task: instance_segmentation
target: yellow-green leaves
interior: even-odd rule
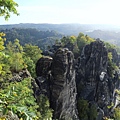
[[[19,14],[16,9],[17,6],[18,8],[18,4],[13,0],[0,0],[0,16],[2,16],[6,19],[4,20],[8,20],[9,17],[10,19],[10,13],[12,13],[18,15],[19,15]]]
[[[4,41],[7,39],[3,38],[5,35],[4,33],[0,33],[0,51],[4,50],[5,46],[4,48]]]
[[[22,81],[20,82],[9,83],[9,87],[8,85],[5,89],[1,89],[0,96],[0,111],[5,115],[7,115],[10,110],[13,114],[17,114],[19,117],[20,118],[24,120],[38,120],[40,116],[40,115],[37,111],[38,106],[36,102],[35,101],[35,97],[34,99],[31,83],[31,79],[27,78]],[[38,117],[38,119],[33,119],[37,117]]]

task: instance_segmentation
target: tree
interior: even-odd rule
[[[120,107],[116,108],[115,107],[114,112],[113,117],[114,115],[114,120],[120,120],[120,108],[118,108]]]
[[[30,57],[33,61],[35,63],[42,57],[41,53],[42,53],[41,49],[37,46],[29,44],[26,44],[24,47],[25,56]]]
[[[18,39],[17,39],[13,42],[15,43],[9,42],[6,46],[6,52],[10,57],[8,59],[11,71],[17,71],[15,72],[22,70],[25,66],[24,67],[23,53],[23,49],[21,45],[20,44]]]
[[[19,15],[16,9],[17,6],[18,8],[18,4],[12,0],[0,0],[0,16],[4,16],[5,20],[9,20],[7,19],[10,18],[10,13],[12,13],[18,15]]]
[[[5,36],[5,34],[4,33],[0,33],[0,51],[2,51],[5,47],[4,46],[4,42],[6,39],[5,38],[1,38]]]
[[[80,119],[81,120],[88,120],[89,104],[88,101],[83,99],[79,99],[77,102],[78,115]]]
[[[39,120],[40,114],[37,110],[39,107],[36,102],[35,98],[34,98],[31,84],[31,80],[30,78],[26,78],[20,82],[15,82],[11,83],[4,89],[0,89],[1,93],[0,91],[0,112],[1,110],[3,112],[3,116],[4,115],[8,115],[10,111],[12,114],[16,114],[20,119],[21,120]],[[3,120],[1,117],[1,114],[0,116],[0,120]],[[4,120],[7,120],[6,117],[8,116],[6,116]],[[10,120],[12,120],[11,118]],[[15,118],[14,120],[16,120]]]
[[[78,37],[77,38],[77,44],[80,51],[81,52],[83,48],[87,43],[87,40],[83,33],[79,33]]]

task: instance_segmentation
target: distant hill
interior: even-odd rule
[[[0,30],[7,30],[5,29],[9,30],[14,28],[15,29],[26,29],[30,28],[34,29],[36,33],[35,35],[39,36],[41,34],[37,35],[37,32],[38,34],[37,29],[39,31],[44,31],[44,32],[48,31],[51,32],[49,31],[55,32],[55,30],[58,36],[55,35],[55,38],[60,38],[60,36],[64,35],[68,36],[71,35],[76,35],[76,36],[81,32],[88,35],[93,38],[99,38],[106,41],[116,44],[120,45],[119,38],[120,40],[120,26],[114,25],[107,25],[91,24],[34,24],[30,23],[22,24],[23,23],[19,24],[5,25],[0,25]],[[54,37],[54,34],[51,36],[49,37]],[[47,34],[46,37],[48,37]],[[36,28],[37,30],[35,30]]]
[[[106,41],[110,42],[114,44],[120,45],[120,32],[110,31],[109,31],[95,30],[91,32],[86,32],[86,34],[93,38],[99,38]]]
[[[26,23],[22,23],[20,24],[16,24],[4,25],[0,25],[0,29],[4,29],[19,28],[35,28],[42,31],[52,30],[57,31],[63,34],[68,35],[74,34],[76,35],[80,32],[84,32],[97,30],[110,31],[120,32],[120,26],[114,25],[94,24],[40,24]]]
[[[11,28],[13,29],[9,29],[1,30],[0,32],[4,32],[6,34],[5,38],[7,39],[5,44],[10,41],[15,41],[13,40],[18,39],[20,40],[20,44],[22,45],[31,43],[31,44],[39,46],[41,49],[45,49],[45,47],[53,45],[57,39],[59,39],[63,37],[63,35],[58,33],[55,31],[42,31],[32,28]]]

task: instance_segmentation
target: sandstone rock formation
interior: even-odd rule
[[[13,77],[8,80],[10,82],[14,82],[15,81],[19,82],[23,80],[25,78],[26,78],[30,77],[32,80],[31,75],[27,69],[25,69],[17,73],[13,73]]]
[[[79,59],[76,78],[77,84],[78,85],[77,87],[81,86],[80,90],[78,90],[78,97],[82,99],[86,100],[90,103],[94,103],[97,105],[98,115],[102,115],[97,118],[100,120],[101,120],[100,117],[102,118],[104,116],[110,116],[111,112],[111,109],[108,109],[108,105],[109,107],[112,103],[116,104],[116,97],[115,90],[119,88],[119,84],[118,75],[119,74],[115,73],[113,78],[108,75],[108,68],[109,70],[108,63],[108,52],[103,42],[101,41],[96,41],[88,45],[85,46]],[[118,63],[118,56],[116,52],[116,55],[114,54],[114,58],[117,58],[117,60],[116,60]],[[115,51],[113,51],[114,52],[115,54]],[[114,59],[113,61],[115,61]]]
[[[50,103],[50,107],[54,110],[53,115],[53,119],[64,120],[78,120],[78,113],[76,109],[76,95],[77,97],[77,101],[80,99],[85,100],[88,102],[89,106],[88,105],[89,108],[94,105],[96,108],[97,113],[95,117],[91,119],[89,114],[87,119],[84,120],[101,120],[105,116],[109,117],[112,113],[113,109],[118,105],[118,102],[116,98],[117,94],[115,91],[120,88],[119,87],[120,83],[119,82],[119,76],[117,71],[112,71],[114,75],[110,75],[110,64],[108,58],[108,52],[110,52],[114,55],[112,60],[116,65],[120,65],[119,64],[120,57],[114,49],[108,50],[103,42],[99,40],[96,41],[91,43],[92,44],[87,45],[83,48],[82,52],[78,60],[74,60],[74,56],[73,53],[66,48],[59,48],[55,53],[54,49],[52,53],[48,53],[52,56],[50,57],[44,57],[38,60],[36,67],[37,78],[35,79],[36,83],[34,83],[34,91],[35,95],[40,94],[38,95],[42,94],[46,95],[49,99]],[[109,109],[108,106],[112,106]],[[76,92],[76,88],[77,86],[77,90]],[[84,119],[79,119],[82,120]]]
[[[58,49],[54,55],[53,58],[49,57],[45,57],[40,59],[37,63],[36,70],[37,75],[36,82],[39,87],[40,91],[40,93],[45,95],[48,96],[50,103],[52,109],[54,110],[53,115],[53,119],[63,120],[68,120],[73,119],[71,120],[76,120],[78,119],[77,115],[76,104],[76,90],[75,75],[74,60],[74,56],[72,52],[65,48],[63,49]]]

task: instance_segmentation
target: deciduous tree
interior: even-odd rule
[[[0,16],[2,16],[6,19],[4,20],[8,20],[9,17],[10,19],[10,13],[12,13],[18,15],[19,15],[17,11],[16,7],[18,7],[18,4],[13,0],[0,0]]]

